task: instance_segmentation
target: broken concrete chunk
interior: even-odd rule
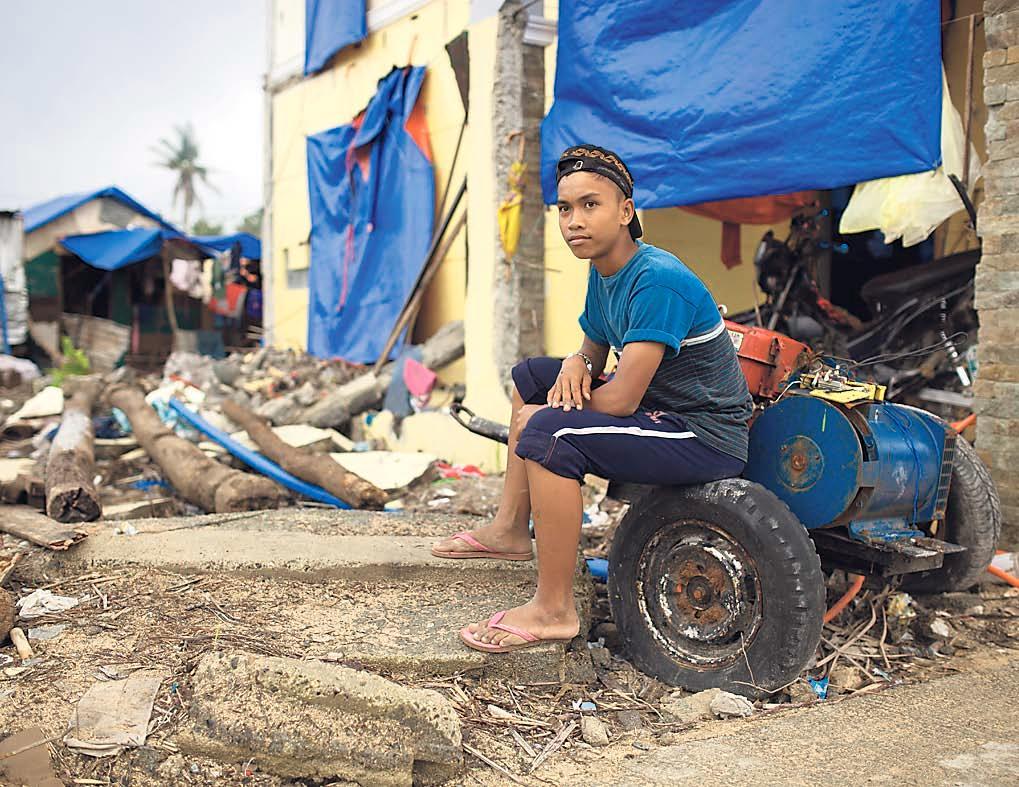
[[[609,745],[609,740],[608,731],[604,723],[594,715],[585,715],[581,717],[581,732],[584,741],[590,745],[599,747]]]
[[[931,621],[929,626],[931,634],[936,638],[945,640],[950,639],[955,635],[954,632],[947,622],[940,617],[936,617]]]
[[[829,678],[829,685],[843,692],[854,691],[871,682],[867,674],[860,669],[852,665],[848,665],[838,664],[830,671]]]
[[[737,717],[746,717],[752,715],[755,707],[745,697],[727,692],[721,691],[711,700],[709,707],[712,714],[718,718]]]
[[[624,710],[616,713],[615,716],[617,722],[624,731],[628,732],[640,729],[643,725],[641,717],[638,711],[632,710]]]
[[[721,690],[716,688],[703,691],[684,697],[681,691],[674,692],[664,698],[661,703],[662,710],[669,716],[680,722],[689,723],[708,718],[712,715],[711,704],[715,697],[720,694]]]
[[[463,765],[460,722],[451,704],[435,691],[404,687],[370,673],[319,662],[241,654],[212,653],[202,658],[193,676],[192,729],[180,740],[184,751],[229,761],[256,760],[263,771],[291,778],[332,777],[376,785],[410,785],[417,782],[436,783],[449,778]]]

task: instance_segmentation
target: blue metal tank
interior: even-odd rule
[[[846,523],[853,530],[879,525],[886,527],[928,522],[943,518],[951,472],[955,432],[939,419],[919,409],[883,402],[868,402],[854,406],[842,405],[805,392],[791,394],[770,406],[755,420],[750,430],[749,459],[743,476],[766,487],[784,501],[808,529]]]

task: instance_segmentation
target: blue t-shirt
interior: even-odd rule
[[[664,357],[643,398],[641,408],[675,413],[681,416],[700,439],[718,450],[745,461],[747,457],[747,425],[753,406],[733,345],[712,295],[700,279],[674,255],[639,240],[637,251],[627,264],[612,276],[604,277],[591,265],[585,308],[579,322],[585,334],[596,343],[611,347],[618,354],[630,342],[656,342],[666,346]]]

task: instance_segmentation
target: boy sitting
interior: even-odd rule
[[[579,633],[579,619],[574,605],[573,584],[582,519],[581,483],[586,473],[619,481],[658,485],[696,484],[740,475],[746,461],[751,399],[732,344],[711,294],[695,274],[673,255],[638,240],[642,234],[633,199],[633,180],[625,164],[613,152],[588,144],[565,150],[557,165],[559,223],[564,238],[576,257],[591,261],[585,307],[579,321],[585,337],[580,349],[563,359],[531,358],[515,367],[508,463],[500,506],[493,523],[436,543],[432,553],[441,557],[528,560],[532,557],[528,523],[533,515],[538,564],[538,585],[532,601],[465,627],[459,634],[467,646],[486,652],[507,652],[549,641],[568,641]],[[608,382],[600,380],[610,349],[619,357],[615,373]]]

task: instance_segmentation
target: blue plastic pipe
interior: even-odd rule
[[[307,498],[343,509],[351,509],[350,505],[323,489],[294,476],[261,454],[242,446],[221,430],[213,426],[179,400],[171,399],[168,406],[191,426],[224,448],[230,453],[258,472],[274,480],[291,490]]]

